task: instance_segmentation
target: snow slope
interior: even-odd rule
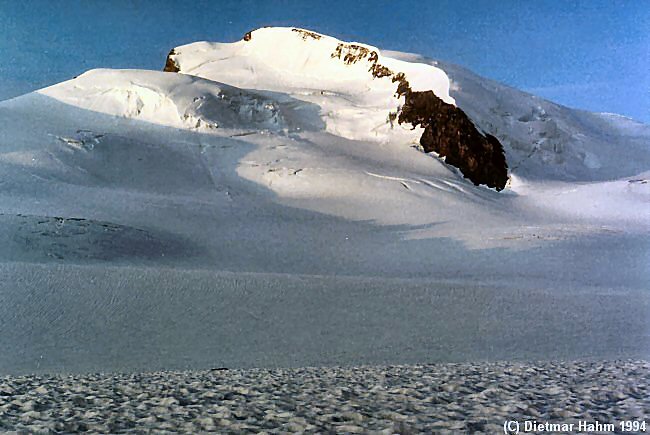
[[[195,129],[202,131],[219,128],[244,128],[278,130],[286,127],[276,102],[251,92],[244,92],[240,89],[221,83],[217,83],[186,75],[173,77],[153,71],[115,70],[92,70],[67,83],[42,90],[41,94],[86,110],[178,128]]]
[[[504,143],[511,170],[517,176],[530,179],[573,181],[602,181],[634,176],[647,170],[650,165],[650,156],[648,149],[649,126],[619,115],[595,113],[571,109],[478,76],[459,66],[429,59],[417,55],[386,51],[388,55],[410,62],[433,64],[443,69],[450,77],[453,96],[458,104],[483,130],[496,136]]]
[[[533,349],[584,357],[585,347],[562,342],[563,318],[575,344],[583,338],[595,356],[610,354],[614,331],[628,330],[637,338],[647,333],[647,292],[650,237],[650,128],[623,117],[572,110],[473,75],[459,67],[404,53],[386,52],[301,30],[274,28],[257,30],[234,44],[196,43],[174,49],[170,57],[180,73],[131,70],[94,70],[68,81],[0,104],[0,259],[7,289],[28,285],[28,294],[8,290],[1,293],[0,331],[0,347],[17,350],[0,361],[0,367],[41,367],[38,355],[46,355],[59,370],[63,359],[73,369],[143,368],[142,353],[131,362],[119,361],[114,353],[139,348],[152,335],[161,348],[154,367],[202,366],[214,361],[291,364],[390,362],[389,354],[403,354],[403,361],[443,358],[435,349],[461,349],[451,359],[503,357],[511,345],[532,358],[544,357]],[[396,81],[377,73],[383,67],[404,73],[414,90],[433,90],[438,97],[463,109],[477,126],[502,140],[511,170],[511,185],[501,192],[472,184],[440,158],[423,153],[416,144],[422,132],[393,122],[403,100],[395,96]],[[268,297],[256,313],[239,315],[236,305],[265,291],[263,284],[287,277],[318,293],[323,319],[330,314],[339,322],[327,331],[307,318],[285,324],[278,319],[295,315],[282,292]],[[219,347],[205,327],[205,312],[196,318],[169,296],[179,289],[217,305],[220,292],[226,292],[215,324],[228,323],[228,331],[246,330],[246,346]],[[458,324],[457,333],[426,330],[407,343],[387,333],[415,317],[423,325],[428,314],[444,317],[445,306],[485,322],[485,343],[477,347],[476,325]],[[68,298],[87,288],[83,305],[98,311],[96,328],[84,329],[67,306],[52,296],[60,289]],[[388,314],[379,308],[393,290],[416,286],[422,292],[382,329],[376,327]],[[507,337],[515,334],[491,321],[509,309],[500,291],[518,295],[511,309],[536,321],[520,328],[510,345]],[[45,314],[55,332],[42,342],[46,322],[18,334],[16,315],[24,319]],[[568,299],[587,310],[579,320],[552,311]],[[619,303],[620,310],[600,314],[596,292],[613,304],[632,294],[637,303]],[[265,360],[268,344],[245,323],[251,318],[273,338],[274,356]],[[91,365],[78,365],[63,355],[71,339],[81,360],[86,351]],[[111,331],[118,344],[91,345],[93,331]],[[312,332],[324,336],[324,348],[298,352]],[[352,316],[336,303],[343,288],[361,317]],[[531,310],[553,313],[558,331],[549,331]],[[444,304],[418,310],[419,301],[444,295]],[[253,273],[254,289],[242,290],[236,277]],[[196,333],[196,343],[178,334],[177,325]],[[377,353],[367,349],[354,354],[355,342],[372,343]],[[348,328],[357,328],[344,343],[332,338]],[[121,335],[129,329],[145,331],[126,343]],[[115,283],[121,290],[112,297],[97,296]],[[591,320],[612,326],[584,333]],[[277,339],[291,334],[289,324],[301,330],[300,339]],[[235,274],[227,280],[209,277],[217,270]],[[263,323],[265,308],[276,314],[276,322]],[[624,355],[645,355],[646,348],[634,352],[627,341]],[[339,276],[354,276],[354,283],[338,284]],[[531,307],[515,287],[536,300]],[[139,300],[129,292],[146,288]],[[448,295],[456,287],[460,300]],[[357,60],[345,62],[351,52]]]

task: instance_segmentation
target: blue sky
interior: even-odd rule
[[[5,99],[70,78],[88,69],[100,67],[161,69],[168,51],[174,46],[198,40],[231,41],[239,39],[247,30],[266,25],[289,25],[305,27],[343,39],[364,42],[383,48],[414,52],[460,64],[478,73],[564,104],[589,110],[620,113],[650,123],[650,1],[506,1],[322,1],[160,1],[26,1],[0,0],[0,99]]]

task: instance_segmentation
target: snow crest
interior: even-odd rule
[[[402,72],[415,92],[430,90],[447,104],[455,104],[449,93],[451,83],[444,71],[432,65],[406,62],[382,55],[376,47],[354,42],[350,43],[302,29],[274,27],[259,29],[249,33],[240,41],[232,43],[198,42],[174,48],[168,57],[167,65],[173,65],[173,71],[230,84],[241,88],[288,93],[294,98],[321,106],[320,114],[328,132],[350,139],[386,142],[401,137],[414,142],[421,136],[421,129],[412,130],[408,127],[398,127],[391,121],[404,103],[404,98],[396,94],[395,76]]]
[[[39,91],[39,93],[73,106],[105,114],[132,119],[178,128],[198,129],[204,131],[221,127],[228,128],[255,127],[262,129],[278,130],[285,127],[278,102],[251,92],[246,92],[224,84],[185,75],[173,75],[153,71],[96,69],[89,71],[74,79]]]

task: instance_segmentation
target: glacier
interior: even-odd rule
[[[349,43],[302,29],[264,27],[233,43],[198,42],[172,49],[166,71],[93,69],[71,80],[0,103],[0,347],[0,373],[142,370],[185,368],[323,365],[506,359],[648,357],[650,259],[650,127],[624,117],[570,109],[472,74],[461,67],[407,53],[385,51],[359,43]],[[439,99],[464,111],[479,130],[500,140],[508,163],[508,185],[500,192],[471,182],[436,153],[424,153],[419,141],[424,129],[394,122],[405,101],[395,94],[397,83],[368,69],[369,64],[404,73],[414,91],[432,91]],[[345,62],[347,54],[365,61]]]

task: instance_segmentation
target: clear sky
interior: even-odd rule
[[[0,0],[0,99],[5,99],[70,78],[88,69],[100,67],[162,69],[167,51],[174,46],[199,40],[232,41],[239,39],[246,31],[265,25],[300,26],[347,40],[355,40],[388,49],[415,52],[462,65],[481,75],[509,84],[572,107],[623,114],[650,123],[650,1],[585,0],[529,1],[371,1],[206,1],[202,0],[172,1],[28,1]]]

